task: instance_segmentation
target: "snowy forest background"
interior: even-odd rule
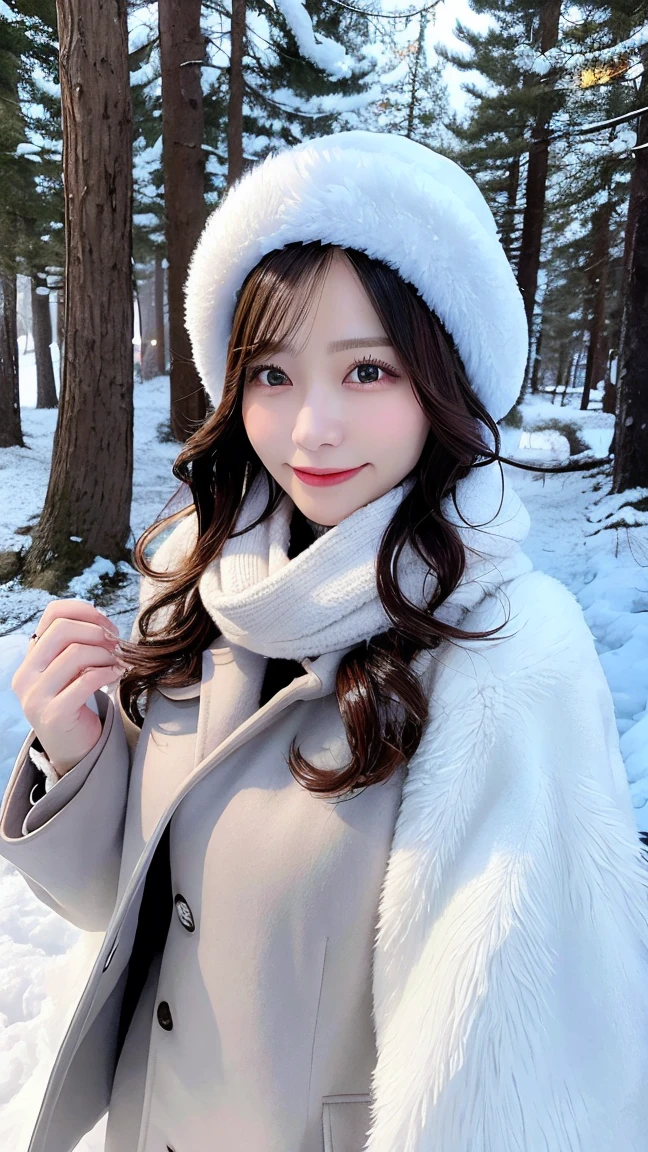
[[[648,0],[568,5],[560,0],[439,0],[406,5],[400,0],[166,0],[146,4],[128,0],[0,0],[0,792],[29,728],[10,683],[36,624],[51,597],[79,596],[99,605],[128,638],[137,606],[139,576],[130,563],[133,544],[178,490],[171,468],[182,444],[210,411],[184,330],[182,290],[191,253],[209,213],[246,167],[273,150],[312,136],[353,128],[398,132],[453,157],[474,176],[490,205],[523,296],[529,325],[529,361],[520,401],[500,425],[504,454],[554,471],[506,469],[532,516],[527,550],[536,565],[566,583],[582,605],[610,685],[638,829],[648,835],[648,88]],[[0,1147],[25,1151],[51,1063],[101,937],[80,932],[38,902],[15,869],[0,860]],[[100,1152],[104,1121],[78,1145],[81,1152]]]

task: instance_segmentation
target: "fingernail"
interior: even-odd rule
[[[111,621],[107,619],[107,624],[103,628],[109,628],[113,635],[119,636],[119,630],[118,626]]]

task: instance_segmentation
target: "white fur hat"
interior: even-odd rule
[[[227,193],[209,217],[193,253],[185,286],[185,320],[197,369],[216,409],[222,395],[227,350],[237,293],[247,274],[267,252],[297,241],[319,240],[361,250],[394,268],[415,287],[455,340],[473,390],[497,422],[508,412],[519,396],[528,354],[528,330],[523,301],[511,267],[497,235],[495,220],[480,190],[470,176],[452,160],[408,138],[394,134],[356,130],[315,138],[269,155],[246,171]]]

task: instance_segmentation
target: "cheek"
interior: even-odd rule
[[[418,441],[427,432],[427,421],[414,396],[401,393],[397,395],[386,396],[383,404],[373,406],[367,405],[367,409],[363,416],[362,427],[363,437],[376,444],[383,443],[390,451],[398,451],[399,447]]]
[[[276,439],[280,431],[280,424],[276,415],[265,406],[252,400],[248,404],[244,401],[242,409],[243,422],[249,439],[254,446],[267,444],[271,445]]]

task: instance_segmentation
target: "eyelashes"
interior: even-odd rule
[[[393,367],[383,361],[378,359],[370,360],[360,358],[353,363],[349,370],[349,372],[360,366],[366,365],[371,366],[376,366],[382,368],[387,375],[393,378],[397,378],[398,374]]]

